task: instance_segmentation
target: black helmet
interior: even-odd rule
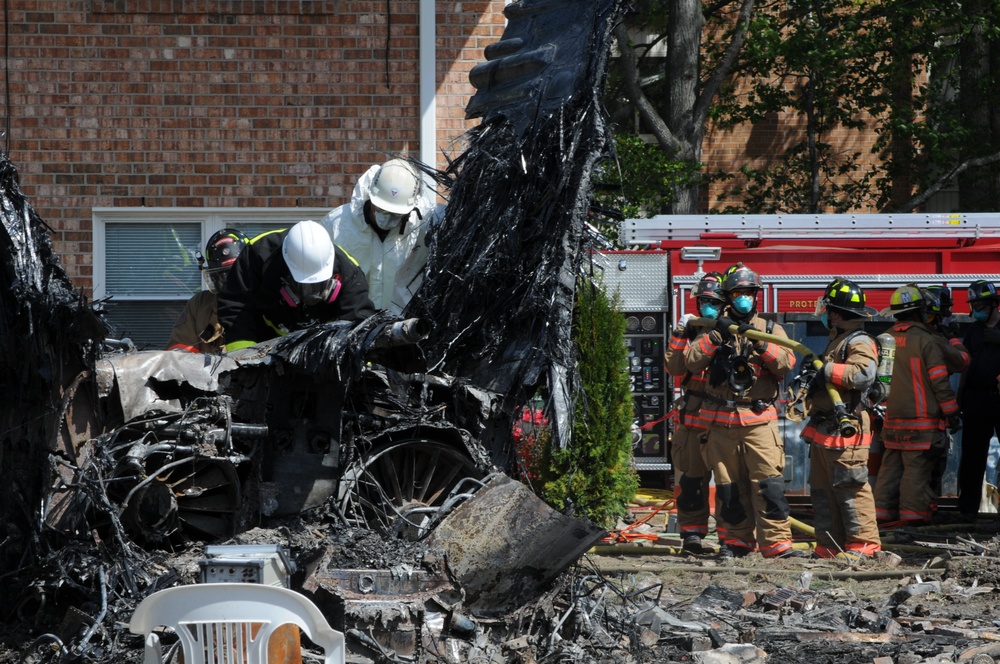
[[[974,302],[986,300],[1000,301],[996,288],[993,283],[985,280],[977,280],[968,286],[967,299],[970,304]]]
[[[226,228],[213,234],[207,243],[204,257],[199,259],[200,266],[207,280],[209,290],[215,292],[223,286],[228,271],[239,255],[251,240],[243,233],[237,229]]]
[[[249,238],[241,231],[234,229],[227,228],[214,233],[207,243],[205,252],[206,264],[202,269],[211,270],[230,267],[235,261],[238,256],[249,242]]]
[[[759,289],[763,286],[759,275],[739,262],[729,268],[724,277],[721,290],[728,294],[734,290],[751,288]]]
[[[702,298],[712,299],[724,303],[725,299],[720,292],[723,276],[717,272],[711,272],[704,275],[692,289],[692,295],[695,299]]]
[[[836,278],[826,288],[823,295],[820,299],[820,306],[853,316],[868,316],[869,312],[865,305],[866,300],[863,290],[854,282],[848,279]]]
[[[952,312],[953,300],[951,289],[941,285],[931,285],[924,288],[925,295],[928,296],[928,310],[932,313],[942,317],[950,316]]]

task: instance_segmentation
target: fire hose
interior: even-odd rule
[[[734,323],[727,328],[732,335],[741,335],[752,340],[774,343],[787,348],[805,357],[813,356],[812,366],[818,372],[823,372],[824,363],[814,355],[813,351],[803,344],[788,338],[771,334],[755,329],[742,329]],[[857,427],[851,419],[843,400],[836,388],[831,382],[825,381],[825,388],[833,404],[834,412],[840,435],[846,438],[851,438],[857,434]],[[710,328],[715,327],[717,320],[709,318],[694,318],[686,324]]]

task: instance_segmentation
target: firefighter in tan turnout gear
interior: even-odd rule
[[[206,287],[190,298],[174,325],[166,349],[205,353],[221,352],[225,346],[223,331],[217,315],[217,295],[225,284],[226,276],[240,254],[250,241],[244,233],[236,229],[226,228],[213,234],[207,243],[204,255],[198,254],[199,267]]]
[[[882,437],[885,450],[875,489],[877,521],[884,523],[898,521],[906,525],[918,525],[931,522],[931,505],[937,496],[931,480],[937,460],[948,452],[948,428],[957,430],[960,425],[956,396],[950,384],[948,367],[941,346],[927,323],[928,302],[923,292],[915,284],[898,288],[891,296],[889,310],[882,313],[894,316],[897,322],[890,331],[897,345]]]
[[[664,358],[667,374],[679,378],[683,395],[678,401],[676,425],[671,438],[671,457],[675,472],[674,479],[677,502],[678,524],[683,550],[692,553],[706,553],[701,541],[707,535],[710,510],[708,502],[710,475],[703,458],[701,440],[707,426],[700,413],[706,389],[707,371],[692,373],[687,371],[684,357],[690,343],[704,328],[686,324],[694,315],[687,314],[680,319],[672,332]],[[717,319],[726,303],[720,291],[722,275],[713,271],[703,276],[691,291],[701,318]],[[717,513],[716,529],[720,542],[725,540],[725,528]]]
[[[701,413],[708,426],[705,447],[706,460],[715,477],[717,497],[727,529],[726,542],[720,546],[720,558],[740,557],[758,549],[764,557],[805,556],[803,552],[793,549],[790,525],[790,509],[784,494],[784,449],[777,425],[779,382],[796,364],[792,351],[775,343],[751,340],[742,335],[731,335],[731,327],[736,326],[742,331],[753,329],[787,339],[785,330],[757,316],[757,298],[762,285],[759,275],[739,262],[725,273],[722,289],[729,306],[709,333],[700,335],[691,345],[685,356],[687,369],[694,374],[708,369],[708,382]]]
[[[823,558],[872,555],[881,549],[873,493],[868,482],[868,460],[872,437],[872,421],[865,403],[865,392],[875,383],[878,361],[876,341],[861,328],[869,314],[862,289],[850,280],[836,279],[827,286],[817,305],[817,313],[830,331],[828,344],[820,359],[824,362],[822,371],[803,372],[800,378],[801,389],[808,390],[807,411],[809,416],[801,435],[810,445],[810,490],[815,518],[816,556]],[[856,427],[856,434],[850,437],[842,435],[832,399],[825,386],[827,382],[833,384]]]

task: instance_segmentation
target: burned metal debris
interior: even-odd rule
[[[597,161],[608,156],[611,142],[601,101],[613,25],[621,16],[625,4],[612,0],[572,0],[565,2],[522,0],[505,7],[508,24],[500,41],[486,49],[487,62],[476,66],[469,77],[478,90],[467,106],[468,117],[482,117],[482,123],[467,134],[467,147],[441,177],[449,192],[445,218],[432,240],[425,281],[404,313],[432,322],[433,327],[425,344],[432,367],[503,395],[509,409],[521,404],[542,380],[548,387],[547,411],[556,444],[568,445],[571,412],[577,386],[570,332],[575,281],[582,258],[581,246],[589,201],[590,178]],[[502,429],[483,441],[494,457],[512,465],[513,459],[509,436]]]

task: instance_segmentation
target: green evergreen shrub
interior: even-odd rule
[[[563,509],[571,503],[576,514],[586,516],[606,528],[612,528],[617,517],[624,516],[639,487],[638,476],[632,463],[631,431],[634,414],[628,369],[628,354],[625,342],[625,318],[619,307],[620,300],[616,292],[610,298],[598,284],[582,281],[577,288],[573,335],[577,351],[581,390],[575,408],[571,446],[561,450],[543,449],[539,466],[542,498],[557,509]]]

